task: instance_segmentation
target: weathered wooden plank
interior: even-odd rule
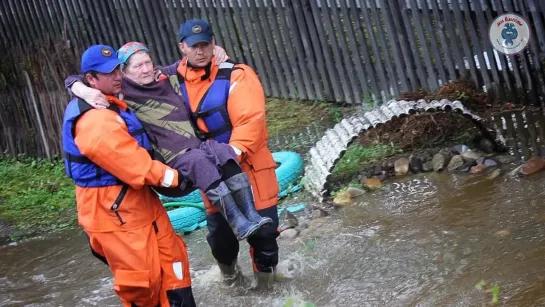
[[[545,117],[541,111],[540,112],[536,112],[534,115],[534,119],[536,120],[538,135],[539,133],[540,142],[541,146],[540,147],[540,151],[541,155],[545,154]]]
[[[537,65],[537,73],[539,77],[539,83],[538,87],[540,90],[540,95],[545,97],[545,77],[543,71],[543,64],[540,60],[543,53],[545,53],[545,39],[541,39],[545,37],[544,22],[545,15],[543,14],[545,11],[545,5],[542,1],[528,0],[526,4],[532,16],[533,24],[535,28],[533,36],[533,42],[530,44],[536,49],[533,49],[533,63]]]
[[[100,9],[97,2],[86,2],[86,8],[91,16],[93,24],[95,23],[93,31],[97,31],[96,40],[93,44],[103,43],[101,44],[110,44],[114,47],[121,47],[114,44],[115,37],[112,32],[111,28],[108,28],[106,20],[107,17],[103,10]],[[125,31],[127,31],[126,37],[128,37],[129,31],[128,27],[120,27],[116,25],[116,29],[124,28]],[[121,20],[122,24],[124,16],[117,21],[118,25]],[[120,15],[125,15],[123,11]]]
[[[183,12],[188,14],[185,19],[182,23],[187,20],[194,19],[202,19],[207,21],[210,25],[212,20],[207,9],[205,0],[190,0],[190,5],[191,9],[185,8]],[[221,37],[214,33],[216,37],[216,44],[221,45]],[[180,5],[186,2],[183,0],[179,0]]]
[[[256,37],[254,30],[253,24],[253,19],[251,15],[246,1],[241,1],[241,8],[245,27],[248,31],[250,37],[251,49],[251,53],[255,61],[256,66],[255,69],[261,80],[266,94],[267,96],[271,94],[271,87],[269,82],[268,73],[266,70],[260,55],[260,46]]]
[[[526,5],[531,14],[535,33],[533,33],[533,42],[530,44],[538,46],[541,52],[545,52],[545,39],[538,39],[545,37],[545,30],[543,17],[544,19],[545,17],[543,14],[545,11],[545,4],[540,0],[526,0]],[[540,54],[538,53],[534,55],[537,57]]]
[[[237,6],[231,8],[228,4],[227,6],[223,7],[223,13],[227,26],[226,30],[228,35],[230,39],[231,44],[236,54],[233,55],[233,58],[243,60],[243,54],[242,47],[244,40],[240,36],[238,31],[234,24],[234,16],[233,11],[239,9]],[[266,31],[269,32],[271,31]]]
[[[258,2],[259,6],[258,12],[261,22],[256,25],[263,34],[264,32],[264,41],[267,47],[266,50],[269,52],[263,52],[269,56],[266,58],[270,60],[272,69],[268,74],[273,75],[277,78],[271,78],[271,82],[278,84],[278,93],[277,97],[288,97],[288,90],[285,79],[282,73],[282,68],[279,61],[280,56],[277,53],[277,49],[272,33],[271,29],[272,27],[271,23],[267,17],[267,11],[271,11],[271,4],[267,4],[265,0]]]
[[[249,37],[246,27],[241,15],[241,6],[235,6],[233,10],[234,12],[234,22],[236,26],[237,31],[240,38],[240,45],[242,49],[242,56],[240,60],[245,62],[246,64],[255,69],[254,61],[252,53],[250,48],[250,44],[247,43],[247,37]],[[274,30],[277,34],[281,32]],[[285,59],[280,59],[283,60]]]
[[[54,35],[55,38],[58,42],[62,36],[63,30],[63,26],[62,22],[60,18],[60,12],[56,12],[54,6],[51,2],[53,1],[51,0],[43,0],[41,6],[42,4],[47,19],[51,20],[51,25],[55,34]]]
[[[73,3],[76,14],[78,16],[84,31],[86,34],[87,41],[89,45],[95,44],[98,40],[97,32],[98,32],[93,24],[89,11],[85,5],[85,4],[79,1],[74,1]],[[120,31],[111,31],[117,33]]]
[[[101,22],[102,29],[105,41],[102,43],[110,45],[114,47],[119,47],[121,46],[116,46],[117,42],[116,36],[114,32],[118,32],[111,29],[118,29],[119,27],[113,24],[117,21],[114,21],[109,13],[109,9],[107,5],[104,0],[99,0],[91,3],[94,8],[95,13],[102,19]],[[88,46],[83,47],[87,48]]]
[[[456,28],[458,29],[460,40],[464,54],[466,60],[468,64],[471,77],[476,84],[480,83],[477,75],[476,68],[476,64],[474,59],[474,55],[469,44],[469,39],[467,35],[468,31],[474,31],[474,29],[469,30],[465,27],[464,20],[462,16],[462,13],[460,9],[460,5],[458,1],[453,1],[452,5],[454,13],[454,17]]]
[[[416,70],[419,80],[419,84],[425,88],[431,88],[434,86],[430,84],[429,85],[429,81],[423,69],[421,56],[418,47],[416,43],[416,39],[413,34],[414,34],[414,30],[410,20],[409,15],[406,11],[407,9],[404,3],[399,7],[399,12],[397,16],[403,20],[403,24],[398,30],[402,35],[406,36],[409,43],[407,47],[411,52],[414,59],[413,66],[407,68],[410,69]],[[396,16],[393,17],[396,18]]]
[[[317,26],[313,18],[309,1],[312,0],[302,0],[301,3],[302,18],[301,22],[306,22],[306,27],[310,38],[309,43],[311,44],[306,51],[312,54],[319,73],[316,77],[318,80],[319,84],[316,84],[324,95],[323,99],[332,100],[336,100],[336,93],[332,92],[332,87],[339,89],[338,83],[336,81],[332,82],[329,81],[329,69],[326,70],[325,62],[321,52],[319,50],[321,49]],[[335,69],[330,72],[335,72]]]
[[[302,52],[304,57],[304,63],[306,64],[310,77],[310,87],[312,96],[308,97],[311,99],[323,100],[324,98],[323,91],[320,85],[321,82],[319,73],[317,68],[313,50],[309,40],[309,35],[305,21],[305,17],[303,8],[300,2],[296,1],[297,2],[293,2],[293,13],[295,17],[296,26],[297,28],[302,46]]]
[[[442,63],[445,63],[448,74],[448,78],[445,82],[456,80],[457,78],[457,73],[455,69],[453,60],[454,56],[452,53],[454,53],[452,49],[457,52],[457,48],[449,48],[448,41],[446,35],[446,31],[444,21],[440,14],[439,9],[438,1],[437,0],[433,1],[430,1],[431,7],[435,21],[435,30],[431,30],[431,33],[436,33],[439,37],[440,42],[438,42],[441,47],[439,47],[443,52],[443,56],[441,59]]]
[[[499,75],[497,67],[492,46],[488,37],[488,29],[489,25],[486,21],[486,16],[483,9],[481,5],[481,1],[477,1],[473,3],[475,7],[475,14],[478,25],[480,32],[481,37],[480,38],[481,43],[484,47],[484,51],[486,52],[490,65],[490,71],[492,75],[493,81],[493,88],[491,89],[487,88],[487,91],[494,90],[498,93],[503,93],[504,89],[501,81]]]
[[[159,54],[158,59],[159,57],[160,62],[166,64],[171,63],[173,58],[167,37],[162,29],[165,23],[165,19],[161,15],[161,9],[156,6],[157,1],[144,1],[143,9],[147,12],[145,14],[149,16],[148,23],[148,28],[150,31],[152,36],[151,40]]]
[[[527,52],[523,52],[521,55],[524,60],[526,60],[526,54],[532,63],[526,63],[525,70],[527,76],[526,77],[533,81],[531,84],[530,95],[535,106],[541,105],[539,96],[543,97],[545,94],[545,82],[542,69],[543,65],[540,56],[539,44],[535,44],[532,40],[527,48]],[[523,16],[528,19],[530,15],[526,7],[530,8],[529,3],[525,1],[517,2]],[[536,33],[537,27],[542,24],[540,22],[540,16],[535,16],[538,18],[531,18],[535,21],[529,24],[531,32]],[[527,61],[523,61],[524,64]]]
[[[276,4],[272,0],[267,7],[267,15],[269,22],[272,27],[275,44],[275,49],[277,56],[276,60],[282,68],[280,69],[281,77],[286,80],[285,84],[288,85],[286,89],[287,93],[285,97],[296,98],[296,89],[293,82],[290,81],[293,80],[294,76],[290,70],[291,64],[289,61],[289,55],[284,44],[284,40],[278,23],[278,19],[275,13],[275,8]]]
[[[82,18],[84,18],[87,29],[90,34],[90,44],[96,44],[103,43],[107,40],[104,39],[105,34],[104,31],[105,30],[100,28],[101,23],[99,20],[103,15],[95,11],[95,3],[89,2],[79,2],[79,4],[82,12],[85,12]]]
[[[270,41],[267,40],[266,30],[264,31],[261,26],[263,20],[259,10],[263,9],[257,7],[255,1],[249,1],[249,9],[251,13],[252,19],[252,24],[256,33],[258,42],[257,43],[257,48],[259,56],[262,58],[267,77],[270,83],[271,93],[274,97],[279,97],[280,93],[278,83],[276,79],[275,72],[275,66],[272,62],[272,60],[269,56],[270,52],[266,52],[271,49]]]
[[[303,78],[304,71],[300,70],[297,65],[291,65],[297,62],[297,58],[292,42],[292,37],[290,33],[288,24],[285,17],[286,11],[286,7],[282,6],[280,1],[273,0],[276,14],[278,17],[279,23],[282,30],[283,35],[285,43],[287,54],[287,59],[290,65],[292,72],[295,77],[296,90],[294,98],[298,98],[303,99],[303,93],[302,93],[305,89]]]
[[[177,36],[178,29],[182,22],[182,7],[176,5],[176,1],[174,0],[166,0],[167,2],[167,12],[168,18],[170,25],[171,30],[172,28],[173,33],[171,41],[178,41]],[[179,58],[179,54],[177,44],[176,46],[176,52],[177,58]],[[188,3],[186,0],[186,4]]]
[[[17,27],[17,29],[20,29],[24,36],[24,40],[22,44],[22,45],[26,45],[32,42],[32,34],[30,30],[29,26],[24,20],[22,16],[24,16],[24,15],[20,6],[20,1],[18,0],[7,0],[9,1],[10,9],[14,12],[14,16],[16,21]]]
[[[21,9],[23,13],[23,18],[24,22],[28,24],[31,33],[34,41],[38,38],[40,37],[40,33],[41,27],[36,23],[36,19],[35,17],[31,15],[30,10],[28,5],[28,1],[19,1],[20,3]]]
[[[469,3],[466,0],[461,2],[461,6],[465,14],[465,20],[469,29],[469,35],[471,39],[470,50],[474,51],[475,53],[472,52],[472,58],[474,59],[473,53],[474,54],[476,53],[482,78],[487,89],[490,89],[492,86],[490,77],[486,62],[484,58],[483,49],[481,47],[479,37],[477,36],[477,32],[472,20]],[[488,40],[485,44],[491,44]],[[473,47],[471,50],[471,45]]]
[[[135,3],[131,0],[120,0],[121,9],[125,12],[125,15],[127,19],[127,23],[128,31],[133,34],[130,39],[132,41],[137,40],[146,44],[148,44],[148,41],[144,33],[144,27],[138,15]],[[155,60],[157,62],[156,57]]]
[[[285,4],[286,12],[285,16],[289,29],[292,34],[292,42],[295,48],[295,52],[297,59],[295,63],[292,63],[292,65],[297,65],[301,71],[305,72],[302,76],[304,87],[300,93],[303,99],[314,100],[316,96],[315,96],[313,92],[311,78],[308,76],[312,73],[309,69],[308,63],[305,58],[300,31],[297,27],[295,21],[297,18],[295,14],[294,3],[290,2]]]
[[[72,14],[72,20],[77,24],[77,28],[80,34],[80,37],[83,48],[90,46],[92,39],[86,26],[85,20],[77,1],[73,0],[69,1],[68,10],[69,14]],[[116,31],[111,31],[114,32]]]
[[[157,1],[161,10],[162,22],[162,29],[159,30],[164,38],[165,49],[167,53],[167,59],[168,63],[172,63],[180,58],[178,51],[177,36],[178,31],[178,27],[172,25],[171,20],[171,16],[176,12],[169,7],[169,0],[163,0],[161,1]]]
[[[81,49],[79,49],[77,44],[70,40],[70,28],[68,24],[62,9],[61,4],[59,0],[51,0],[49,8],[53,12],[55,12],[61,32],[63,41],[70,41],[71,48],[68,51],[72,53],[77,58],[81,57],[80,56]]]
[[[153,13],[151,8],[149,2],[145,0],[136,0],[135,2],[137,6],[137,13],[140,17],[140,20],[142,24],[144,33],[148,48],[150,49],[155,58],[163,65],[167,62],[164,55],[164,51],[160,43],[159,35],[156,30],[156,28],[152,25],[151,21],[156,18]]]
[[[2,27],[6,33],[4,43],[10,41],[16,45],[20,45],[21,41],[18,37],[20,32],[16,32],[18,28],[15,19],[15,14],[12,14],[9,5],[9,1],[0,1],[0,10],[7,13],[0,14],[0,20],[2,20]]]
[[[186,5],[185,9],[188,13],[191,12],[191,19],[199,18],[205,20],[204,18],[207,15],[198,15],[203,13],[203,11],[206,11],[205,5],[205,0],[198,0],[198,4],[197,4],[192,0],[190,5]],[[180,0],[180,2],[184,2],[185,5],[186,0]],[[206,21],[211,21],[207,17]]]
[[[211,0],[210,7],[211,13],[215,9],[215,13],[217,16],[217,23],[215,26],[216,31],[218,35],[221,33],[223,40],[224,47],[229,54],[236,56],[236,54],[233,42],[229,35],[229,30],[226,23],[223,10],[221,6],[221,0]]]
[[[354,80],[355,85],[352,86],[353,94],[356,102],[361,103],[361,97],[369,91],[366,80],[363,67],[363,62],[360,55],[353,29],[353,23],[348,12],[347,5],[345,1],[340,1],[341,13],[343,17],[343,21],[342,23],[344,26],[348,35],[345,39],[349,42],[345,45],[350,46],[350,50],[352,54],[352,56],[348,58],[345,58],[345,64],[349,71],[348,67],[353,67],[351,75],[357,76],[360,82],[358,80]],[[353,73],[355,70],[355,74]]]
[[[317,36],[317,41],[313,44],[319,44],[319,48],[313,47],[319,61],[322,57],[327,69],[327,75],[322,76],[324,79],[329,81],[333,90],[334,99],[339,102],[344,100],[341,91],[341,86],[343,93],[346,85],[342,84],[339,86],[341,79],[339,69],[335,64],[334,59],[331,55],[331,50],[327,40],[327,36],[322,21],[323,19],[315,1],[311,0],[310,1],[306,0],[305,3],[310,11],[306,15],[307,22],[311,22],[311,18],[316,30]]]
[[[384,61],[386,64],[386,71],[388,75],[388,80],[390,80],[387,85],[387,89],[385,89],[386,96],[386,100],[390,99],[392,94],[396,96],[399,95],[398,83],[399,83],[398,79],[394,71],[393,63],[389,55],[389,51],[387,46],[387,42],[385,38],[384,31],[384,26],[379,16],[377,7],[375,1],[371,1],[371,15],[373,19],[376,24],[378,38],[382,52],[381,53],[384,57]]]
[[[412,90],[412,85],[407,84],[413,80],[405,75],[406,69],[402,58],[405,58],[405,53],[400,52],[402,48],[399,47],[399,40],[395,32],[394,28],[395,26],[392,19],[390,6],[389,1],[384,1],[382,4],[383,8],[381,12],[384,17],[384,22],[386,29],[388,40],[392,49],[392,54],[394,59],[397,76],[399,77],[394,79],[399,82],[401,87],[401,91],[406,92]],[[411,71],[406,73],[412,73],[412,69]]]
[[[508,136],[507,137],[513,150],[515,156],[519,161],[521,158],[519,148],[513,123],[512,116],[513,112],[507,112],[502,114],[503,118],[505,119]]]
[[[177,56],[174,55],[173,50],[170,39],[172,33],[168,25],[168,16],[165,10],[165,1],[150,1],[151,6],[150,8],[155,19],[155,23],[150,25],[155,29],[155,31],[158,35],[155,39],[156,43],[159,44],[163,53],[164,63],[172,63]]]
[[[385,11],[389,12],[388,20],[390,20],[392,24],[391,34],[392,40],[397,46],[399,43],[399,49],[401,52],[403,64],[402,69],[407,75],[403,78],[407,83],[407,92],[422,86],[419,79],[416,74],[414,67],[415,65],[405,32],[405,28],[402,24],[399,5],[396,0],[388,0],[383,3],[385,7]],[[399,57],[400,52],[396,52],[396,57]],[[371,79],[375,81],[375,78]]]
[[[212,27],[214,29],[215,39],[216,37],[216,42],[222,46],[226,46],[227,42],[225,41],[227,40],[223,35],[221,31],[221,26],[218,19],[217,14],[213,6],[212,0],[204,0],[204,11],[205,9],[208,15],[208,22]]]
[[[385,96],[389,95],[390,91],[388,79],[386,75],[386,71],[381,54],[378,48],[379,44],[376,37],[375,38],[374,29],[376,22],[372,21],[370,14],[368,9],[362,8],[363,15],[366,22],[365,33],[367,33],[367,37],[371,46],[371,52],[372,50],[371,58],[374,58],[374,63],[375,71],[378,73],[380,82],[379,84],[379,93],[376,93],[378,100],[383,102],[386,99]]]
[[[525,112],[526,120],[529,134],[530,142],[532,146],[533,155],[540,155],[540,147],[538,141],[538,135],[536,127],[536,118],[535,120],[533,111],[530,111],[530,110]]]
[[[424,58],[424,62],[426,66],[428,74],[427,79],[430,86],[433,91],[439,87],[438,78],[441,78],[435,74],[435,69],[433,64],[431,55],[428,49],[427,39],[426,39],[421,21],[423,19],[429,18],[429,14],[427,17],[424,13],[421,17],[417,8],[416,0],[411,0],[411,10],[413,18],[413,21],[420,44],[419,43],[421,50],[417,50],[422,53],[419,58]],[[421,11],[424,12],[425,10]]]
[[[447,49],[451,51],[455,62],[455,66],[457,66],[457,77],[467,78],[468,74],[468,71],[465,67],[464,61],[462,57],[462,54],[459,49],[460,44],[456,34],[455,29],[452,11],[449,11],[449,13],[444,13],[444,9],[443,12],[444,22],[443,24],[447,32],[449,43],[450,41],[450,47]],[[447,0],[440,0],[441,5],[442,9],[448,7],[448,3]]]
[[[517,135],[518,139],[520,139],[520,143],[524,158],[527,160],[531,157],[531,154],[529,150],[529,140],[528,133],[525,127],[525,123],[522,116],[522,111],[518,111],[514,112],[516,123],[516,130],[518,134]]]
[[[46,0],[46,5],[50,14],[50,15],[55,21],[55,22],[59,35],[63,35],[65,31],[66,26],[65,26],[62,13],[59,7],[59,2],[61,1],[55,0]]]
[[[350,79],[346,79],[351,75],[343,64],[342,56],[347,57],[346,55],[341,56],[340,50],[345,49],[340,47],[339,46],[338,38],[334,29],[332,17],[337,11],[332,11],[332,8],[328,8],[323,5],[320,9],[317,5],[313,5],[313,10],[322,13],[320,19],[324,22],[325,26],[325,30],[329,39],[330,44],[326,45],[331,48],[330,51],[333,54],[334,64],[337,70],[339,79],[338,82],[340,81],[343,92],[343,101],[347,102],[352,103],[352,97],[351,90],[349,86]]]
[[[122,36],[123,42],[124,40],[123,44],[130,41],[134,41],[135,39],[131,36],[136,35],[136,33],[132,32],[133,31],[129,32],[130,30],[129,24],[131,21],[130,16],[128,11],[123,10],[121,5],[121,1],[113,1],[115,12],[117,12],[119,28]]]
[[[47,15],[43,14],[44,10],[44,6],[43,8],[44,1],[28,0],[31,8],[32,13],[41,25],[41,32],[42,36],[41,37],[45,40],[50,39],[48,38],[54,39],[54,31],[52,27],[52,23],[50,19],[46,18]]]

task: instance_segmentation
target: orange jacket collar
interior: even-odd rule
[[[177,70],[180,75],[184,78],[185,82],[192,83],[196,82],[197,83],[201,81],[202,77],[206,75],[206,70],[203,68],[193,68],[188,65],[188,58],[184,57],[180,62]],[[210,78],[213,77],[217,69],[217,65],[211,65]],[[211,59],[211,63],[215,63],[215,55]]]
[[[128,105],[122,100],[114,96],[108,95],[106,95],[107,100],[111,103],[116,105],[118,107],[125,111],[127,109]]]

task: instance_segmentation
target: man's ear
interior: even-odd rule
[[[185,54],[186,44],[182,42],[179,42],[178,47],[179,45],[179,50],[184,54]]]
[[[87,84],[92,85],[95,83],[96,78],[92,76],[92,74],[90,73],[86,73],[84,77],[87,83]]]

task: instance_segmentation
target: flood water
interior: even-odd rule
[[[519,180],[506,175],[492,180],[447,174],[423,174],[388,183],[384,190],[363,196],[358,203],[338,210],[336,214],[312,221],[311,226],[295,239],[281,241],[281,260],[292,263],[295,270],[294,279],[278,282],[273,290],[259,292],[226,290],[219,286],[217,271],[205,240],[205,231],[201,230],[184,237],[188,245],[193,273],[194,292],[199,306],[283,306],[287,298],[294,297],[321,306],[488,306],[492,297],[491,293],[475,289],[480,279],[499,288],[499,306],[545,306],[545,173]],[[81,232],[71,232],[0,248],[0,306],[120,306],[111,289],[110,273],[104,265],[90,255],[86,240]],[[250,269],[245,242],[241,250],[241,263],[246,274]]]

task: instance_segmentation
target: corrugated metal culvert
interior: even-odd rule
[[[394,119],[422,112],[445,111],[454,111],[462,114],[472,119],[475,123],[480,124],[484,122],[482,118],[465,108],[460,101],[451,101],[447,99],[428,101],[422,99],[417,101],[402,101],[391,100],[387,104],[358,116],[353,116],[342,120],[331,129],[327,130],[324,136],[309,150],[309,162],[305,168],[305,178],[304,182],[305,189],[312,193],[321,202],[328,191],[328,181],[335,165],[344,154],[348,148],[359,135],[367,130],[377,127]],[[496,141],[503,145],[505,141],[501,133],[497,133],[498,128],[494,126],[486,129],[496,137]]]

